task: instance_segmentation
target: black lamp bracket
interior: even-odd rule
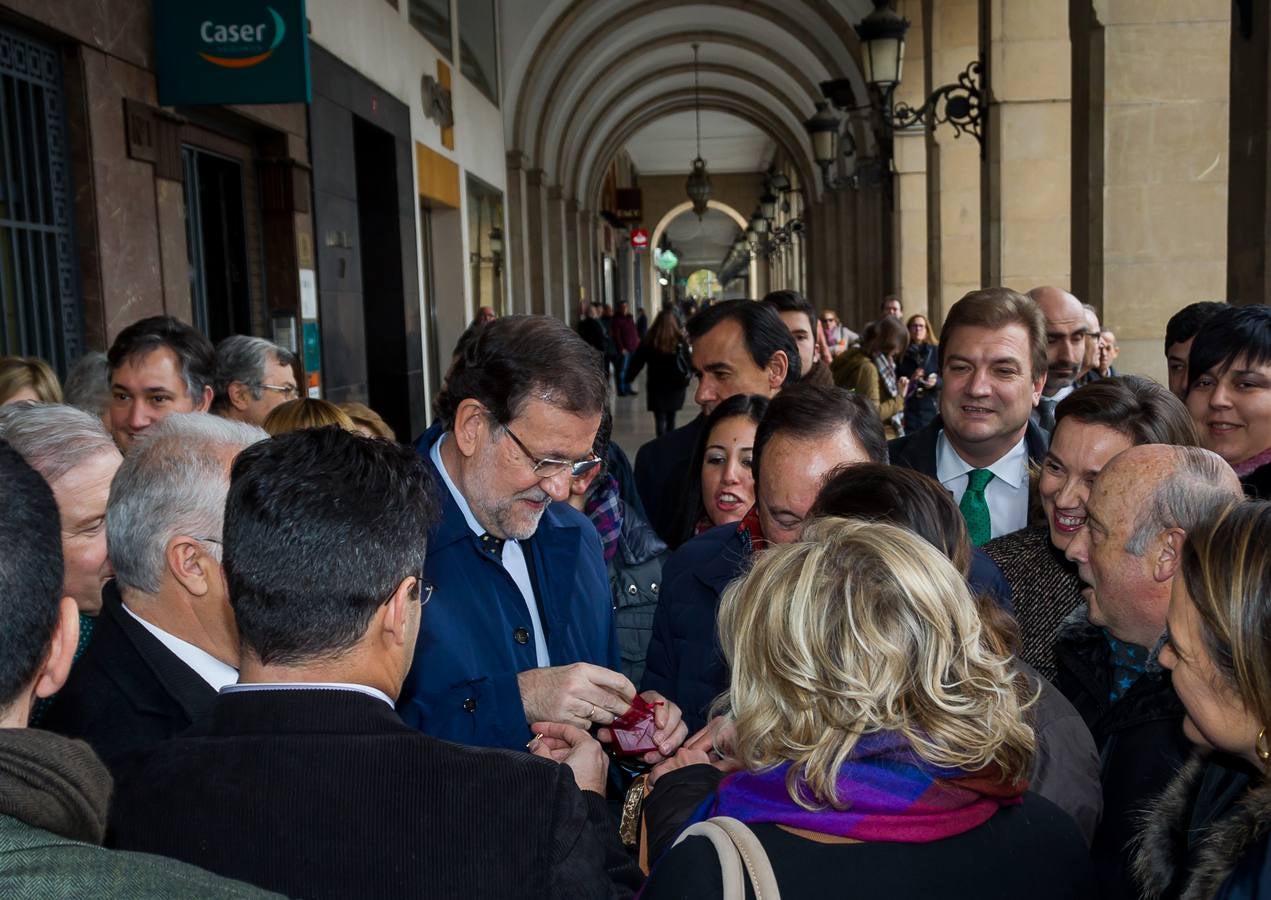
[[[931,130],[946,122],[953,126],[956,139],[964,133],[972,134],[983,149],[982,123],[985,109],[985,98],[981,82],[982,64],[978,59],[970,63],[959,75],[956,83],[946,84],[934,90],[923,105],[916,108],[906,103],[897,104],[891,114],[891,126],[899,131],[921,123]]]

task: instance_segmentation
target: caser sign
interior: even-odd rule
[[[212,52],[199,51],[199,56],[215,65],[231,68],[245,68],[257,65],[268,59],[286,36],[286,27],[283,18],[269,5],[264,8],[270,17],[269,22],[221,24],[209,18],[200,24],[200,38]]]
[[[307,29],[304,0],[153,0],[155,28],[155,52],[160,104],[167,105],[191,105],[311,102],[311,91]]]

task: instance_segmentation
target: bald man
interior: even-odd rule
[[[1182,546],[1189,531],[1243,496],[1239,480],[1218,454],[1196,447],[1140,444],[1117,455],[1099,472],[1087,503],[1087,520],[1065,552],[1078,566],[1086,600],[1060,629],[1056,647],[1058,672],[1055,683],[1079,711],[1094,737],[1102,763],[1104,811],[1091,848],[1104,897],[1138,897],[1130,872],[1128,846],[1136,832],[1138,810],[1165,787],[1192,749],[1182,730],[1184,709],[1172,686],[1171,674],[1157,662]]]
[[[1029,291],[1028,295],[1042,311],[1046,325],[1048,369],[1042,397],[1033,415],[1034,421],[1045,430],[1052,431],[1055,425],[1054,412],[1055,405],[1072,391],[1086,353],[1087,324],[1081,302],[1071,293],[1052,286],[1039,286]]]

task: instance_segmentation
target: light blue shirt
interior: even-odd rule
[[[532,635],[535,643],[536,661],[538,667],[549,667],[551,663],[540,616],[523,550],[517,540],[506,540],[503,546],[501,563],[518,588],[526,604],[531,624]],[[441,437],[434,443],[429,452],[430,458],[473,533],[479,538],[487,532],[475,518],[468,503],[451,478],[445,466],[440,452],[441,446],[448,436],[448,432],[443,432]]]
[[[985,488],[985,500],[990,513],[991,537],[995,538],[1024,528],[1028,526],[1029,482],[1028,456],[1025,438],[1021,440],[1005,454],[987,467],[995,475]],[[936,464],[938,481],[953,494],[954,501],[959,504],[969,482],[969,473],[976,467],[962,459],[941,430],[937,441]]]
[[[351,683],[317,682],[284,682],[282,683],[254,683],[226,685],[219,690],[221,694],[273,690],[342,690],[362,693],[380,700],[395,709],[395,702],[383,692],[368,685]]]

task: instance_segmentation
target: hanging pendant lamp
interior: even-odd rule
[[[700,138],[700,100],[698,80],[698,55],[699,43],[692,44],[694,55],[694,75],[697,155],[692,164],[692,170],[686,181],[686,190],[694,212],[700,220],[708,208],[708,204],[712,194],[712,188],[706,164],[701,155]]]

